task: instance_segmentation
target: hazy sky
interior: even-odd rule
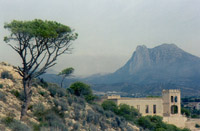
[[[5,22],[10,22],[14,19],[21,20],[32,20],[36,18],[47,20],[53,20],[69,26],[74,29],[79,35],[78,39],[74,42],[73,47],[74,49],[71,55],[62,55],[57,62],[58,63],[53,69],[58,71],[66,67],[74,67],[76,71],[75,74],[80,76],[98,73],[114,72],[115,70],[124,65],[131,56],[137,45],[145,45],[150,48],[152,48],[163,43],[174,43],[184,50],[197,56],[200,56],[200,0],[0,0],[0,61],[5,61],[12,64],[20,64],[21,62],[18,56],[7,44],[3,42],[3,38],[8,32],[3,27]]]

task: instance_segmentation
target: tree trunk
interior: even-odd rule
[[[65,77],[64,75],[61,81],[61,88],[62,88]]]
[[[31,80],[27,80],[23,79],[23,83],[24,93],[25,99],[24,97],[23,103],[21,109],[21,115],[20,120],[24,120],[25,116],[26,117],[29,104],[30,104],[32,94],[31,85]]]

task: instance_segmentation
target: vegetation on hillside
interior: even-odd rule
[[[90,130],[94,131],[101,130],[125,130],[130,131],[134,130],[134,126],[130,124],[126,121],[124,117],[119,116],[112,112],[104,110],[100,105],[94,103],[93,100],[88,101],[87,96],[94,96],[92,92],[90,87],[86,84],[81,82],[77,82],[71,85],[71,87],[67,89],[62,88],[55,84],[48,83],[41,79],[34,79],[34,85],[33,96],[32,101],[28,108],[28,114],[25,122],[19,121],[20,109],[20,104],[24,98],[23,90],[20,79],[12,78],[16,80],[10,88],[4,83],[2,83],[3,87],[0,90],[0,98],[1,110],[2,108],[9,114],[0,114],[0,130],[5,130],[9,129],[15,131],[27,131],[32,130],[36,131],[45,130],[60,130],[64,131],[73,130]],[[16,104],[14,106],[9,105],[8,101],[12,101]],[[8,111],[5,110],[6,106],[10,106]],[[6,81],[11,82],[8,78]],[[13,109],[15,112],[11,113]]]
[[[182,103],[181,107],[182,105],[181,112],[183,114],[187,116],[185,117],[194,118],[200,118],[200,110],[196,109],[194,108],[196,107],[188,106],[188,104],[192,104],[193,102],[196,103],[200,102],[200,97],[186,97],[181,99]]]
[[[137,125],[141,127],[145,130],[158,131],[167,131],[165,130],[174,131],[189,131],[189,129],[182,129],[178,128],[174,125],[164,123],[162,120],[163,118],[159,116],[141,116],[141,115],[138,111],[138,110],[133,107],[130,106],[125,104],[120,104],[118,107],[113,101],[107,100],[102,103],[102,107],[106,110],[112,111],[113,112],[117,115],[118,115],[124,118],[128,121]]]

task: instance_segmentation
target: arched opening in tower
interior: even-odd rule
[[[171,108],[171,114],[178,114],[178,106],[174,105],[172,105]]]

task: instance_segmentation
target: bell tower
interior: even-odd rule
[[[177,115],[177,116],[181,115],[181,99],[180,90],[176,89],[171,89],[167,90],[163,90],[162,92],[163,106],[163,116],[168,116]]]

